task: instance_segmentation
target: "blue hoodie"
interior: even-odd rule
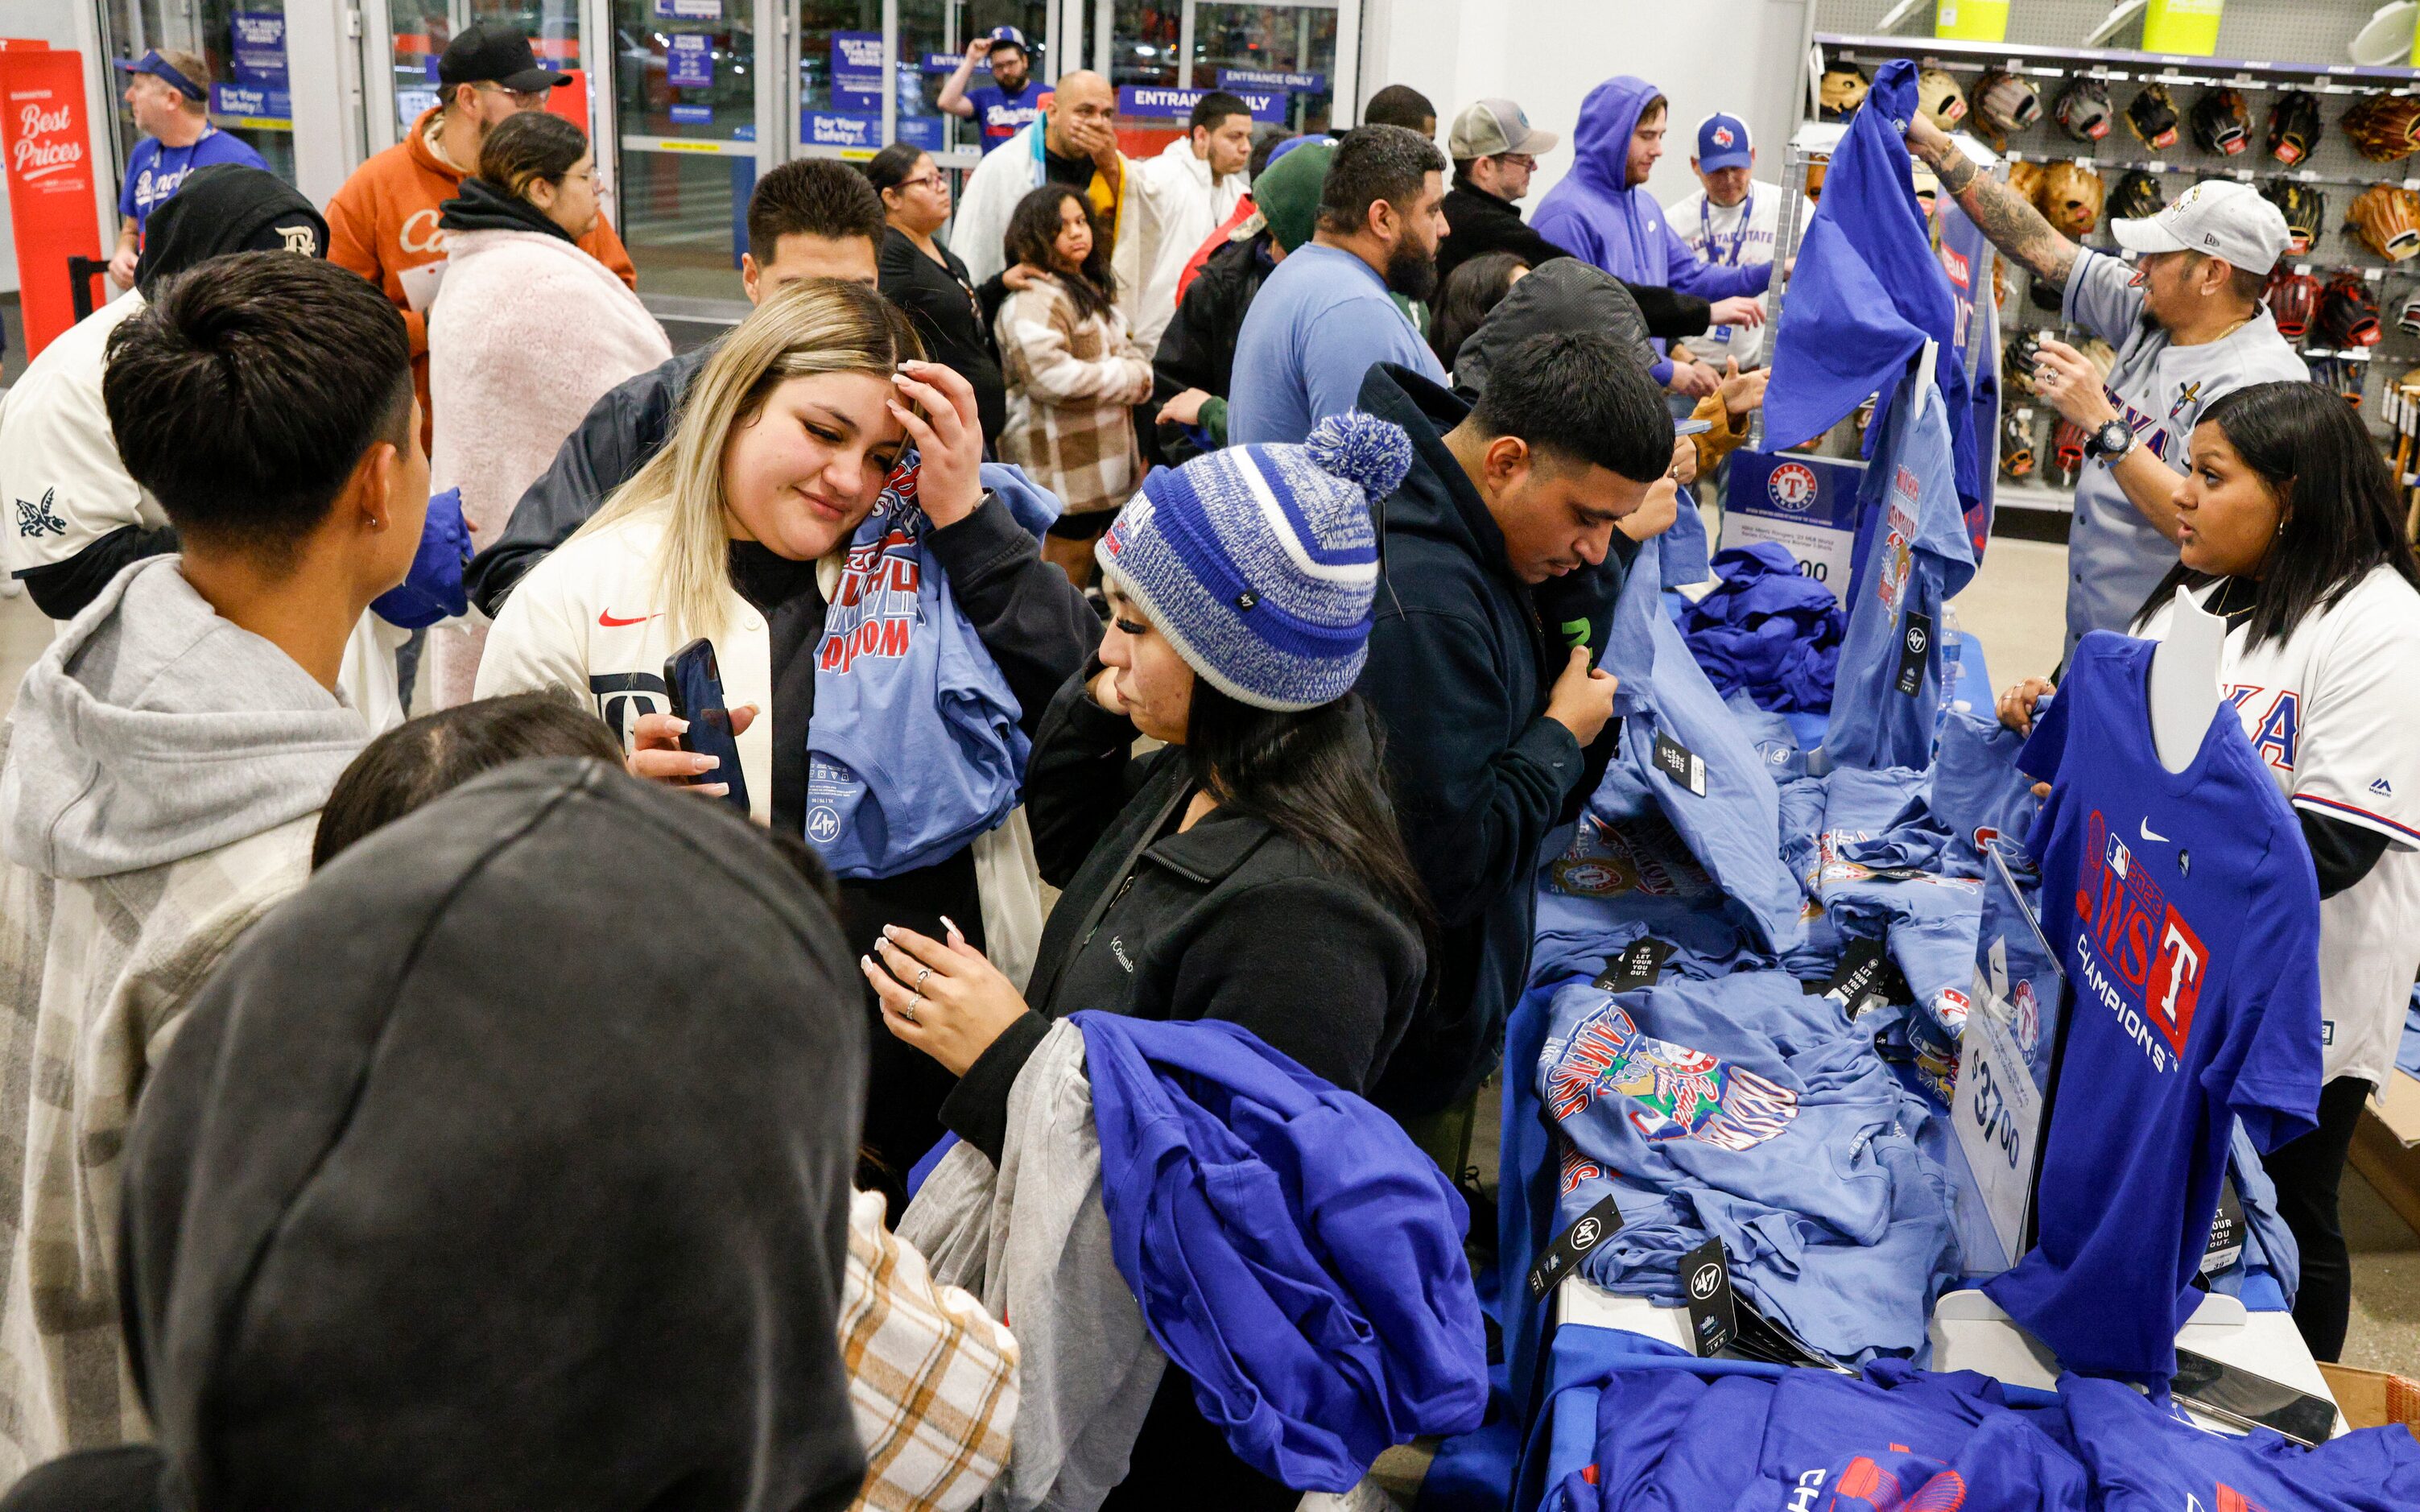
[[[1645,187],[1628,184],[1629,148],[1643,107],[1661,94],[1657,87],[1636,76],[1619,75],[1598,86],[1585,100],[1575,131],[1575,162],[1571,172],[1544,197],[1530,221],[1533,229],[1573,255],[1630,284],[1669,288],[1708,300],[1763,293],[1773,273],[1769,263],[1735,268],[1717,267],[1701,259],[1668,224],[1663,210]],[[1668,361],[1652,370],[1659,383],[1670,378]]]

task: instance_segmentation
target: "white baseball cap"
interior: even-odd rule
[[[2119,246],[2137,253],[2193,252],[2224,260],[2236,269],[2264,275],[2273,268],[2289,244],[2289,232],[2281,211],[2246,182],[2214,179],[2196,182],[2153,216],[2114,220],[2110,228]]]

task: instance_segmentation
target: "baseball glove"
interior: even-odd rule
[[[2318,240],[2325,221],[2326,205],[2324,196],[2315,186],[2279,178],[2272,180],[2261,189],[2262,196],[2278,209],[2286,223],[2288,232],[2288,252],[2298,256],[2307,254]]]
[[[2280,335],[2290,340],[2299,340],[2308,333],[2319,300],[2319,287],[2311,274],[2292,272],[2281,266],[2270,278],[2265,293],[2265,298]]]
[[[2026,394],[2037,393],[2036,373],[2041,359],[2040,332],[2024,329],[2009,339],[2004,351],[2004,376],[2010,389]]]
[[[1995,71],[1985,74],[1978,83],[1976,98],[1977,114],[1984,124],[1999,136],[2030,127],[2041,117],[2042,106],[2038,93],[2032,85],[2017,75]]]
[[[2204,90],[2192,111],[2191,123],[2195,140],[2204,150],[2228,156],[2243,154],[2249,144],[2250,125],[2246,104],[2241,91],[2231,86]]]
[[[2318,97],[2306,91],[2291,90],[2282,93],[2273,106],[2269,119],[2267,149],[2275,162],[2290,166],[2306,159],[2317,146],[2321,132]]]
[[[2404,301],[2397,313],[2397,327],[2407,334],[2420,335],[2420,292],[2415,292]]]
[[[2130,129],[2145,146],[2154,148],[2164,148],[2177,143],[2179,117],[2172,98],[2164,86],[2154,83],[2142,89],[2127,106],[2126,117]]]
[[[2153,215],[2164,207],[2164,201],[2160,190],[2158,176],[2142,170],[2131,170],[2125,173],[2108,197],[2106,212],[2113,219],[2139,219]]]
[[[2013,480],[2020,480],[2033,475],[2036,465],[2031,427],[2032,410],[2010,410],[2003,415],[2000,444],[2000,468],[2004,476]]]
[[[2084,142],[2095,142],[2106,136],[2111,128],[2114,113],[2105,86],[2101,81],[2087,77],[2078,77],[2070,84],[2055,102],[2053,114],[2061,128],[2073,139]]]
[[[1968,114],[1968,103],[1962,89],[1954,78],[1939,69],[1926,69],[1919,72],[1917,80],[1917,102],[1919,111],[1937,127],[1945,132],[1956,131]]]
[[[2071,475],[2080,471],[2084,460],[2085,431],[2073,422],[2062,419],[2054,430],[2053,446],[2054,458],[2060,471]]]
[[[2043,165],[2038,162],[2015,161],[2008,164],[2008,182],[2009,187],[2028,203],[2039,207],[2044,174]]]
[[[2029,276],[2027,297],[2034,307],[2047,313],[2064,317],[2064,298],[2062,287],[2037,274]]]
[[[2366,248],[2394,261],[2402,261],[2420,250],[2420,197],[2397,185],[2381,183],[2365,190],[2348,209],[2348,223]]]
[[[1822,76],[1819,86],[1819,117],[1825,121],[1848,121],[1867,98],[1869,88],[1868,77],[1855,67],[1842,63],[1830,65]]]
[[[2096,369],[2104,385],[2114,369],[2117,354],[2108,342],[2099,337],[2087,337],[2077,344],[2077,350]]]
[[[2080,239],[2089,234],[2099,223],[2105,196],[2105,185],[2097,172],[2073,162],[2054,162],[2047,166],[2042,192],[2041,211],[2054,227],[2071,239]]]
[[[2359,348],[2376,345],[2382,335],[2377,304],[2365,280],[2357,273],[2344,273],[2330,281],[2322,294],[2318,320],[2320,335],[2332,345],[2342,348]]]
[[[2312,360],[2308,365],[2312,382],[2335,394],[2357,410],[2361,405],[2368,365],[2366,361],[2335,356],[2328,356]]]
[[[2373,96],[2357,102],[2341,119],[2340,125],[2359,154],[2368,161],[2381,163],[2396,161],[2411,154],[2420,143],[2420,98],[2406,96]]]

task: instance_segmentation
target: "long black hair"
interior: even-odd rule
[[[2248,625],[2248,644],[2286,639],[2309,613],[2336,604],[2377,567],[2385,564],[2420,590],[2420,567],[2404,534],[2404,512],[2387,462],[2352,409],[2338,397],[2306,382],[2276,381],[2239,388],[2217,398],[2200,413],[2200,423],[2212,424],[2280,502],[2285,517],[2257,581]],[[2137,628],[2180,586],[2200,587],[2215,578],[2178,564],[2154,590],[2133,620]]]
[[[1473,257],[1457,266],[1439,289],[1429,336],[1430,343],[1441,365],[1450,372],[1459,349],[1511,290],[1516,272],[1528,272],[1528,262],[1512,253],[1497,251]]]
[[[1047,270],[1068,293],[1082,319],[1104,318],[1113,305],[1117,284],[1111,267],[1111,233],[1107,233],[1088,197],[1066,184],[1049,183],[1032,191],[1017,203],[1004,236],[1004,249],[1009,261]],[[1081,206],[1094,232],[1092,250],[1078,275],[1067,274],[1060,270],[1054,247],[1063,223],[1063,202],[1072,199]]]
[[[1310,850],[1327,868],[1357,880],[1434,944],[1435,912],[1405,849],[1384,778],[1384,732],[1373,709],[1356,693],[1303,711],[1273,711],[1244,703],[1196,675],[1184,752],[1195,782],[1229,810],[1260,818]]]

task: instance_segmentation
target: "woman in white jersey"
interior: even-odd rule
[[[2187,471],[2178,491],[2180,562],[2138,613],[2133,633],[2156,640],[2165,632],[2179,585],[2228,622],[2219,687],[2296,812],[2312,853],[2320,894],[2324,1084],[2317,1130],[2270,1153],[2265,1161],[2303,1255],[2294,1320],[2317,1359],[2335,1361],[2346,1335],[2350,1268],[2337,1213],[2337,1186],[2363,1100],[2391,1071],[2420,959],[2420,723],[2412,702],[2420,682],[2420,569],[2403,534],[2404,512],[2389,469],[2352,409],[2314,383],[2273,381],[2235,390],[2211,402],[2190,435]],[[2002,721],[2023,730],[2048,683],[2029,678],[2001,698]]]

